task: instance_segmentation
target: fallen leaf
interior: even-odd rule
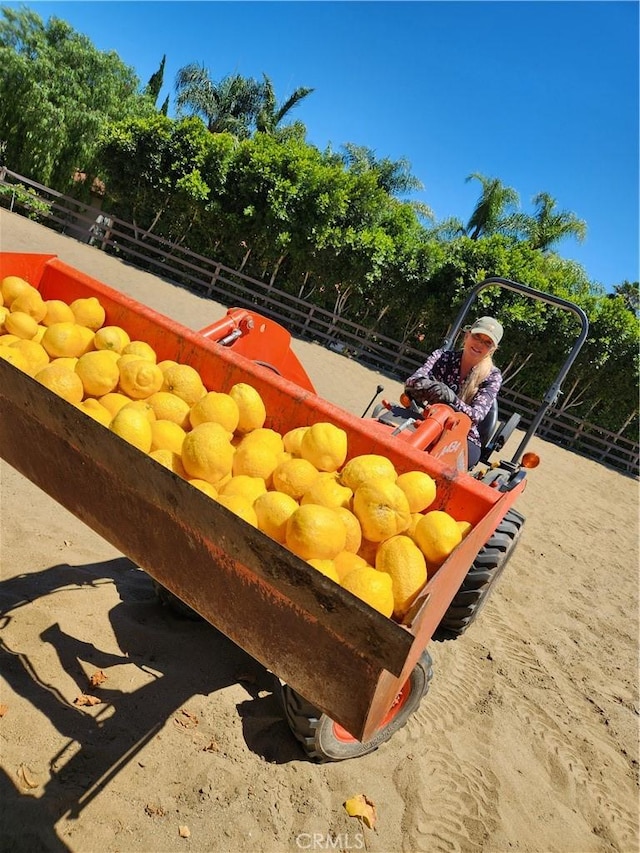
[[[22,762],[18,771],[18,776],[20,780],[27,788],[32,789],[37,788],[39,784],[31,775],[31,772],[27,766]]]
[[[8,711],[9,710],[7,705],[1,704],[0,705],[0,718],[4,716]]]
[[[101,699],[97,697],[85,694],[81,694],[74,700],[74,704],[80,706],[91,706],[103,703]]]
[[[185,709],[181,709],[181,717],[174,717],[174,722],[178,725],[182,727],[187,729],[196,727],[199,721],[197,717],[189,712]]]
[[[103,671],[99,670],[94,673],[90,676],[89,681],[92,687],[98,686],[108,679]]]
[[[344,807],[349,815],[361,819],[368,828],[374,829],[377,818],[375,804],[364,795],[360,794],[349,799],[344,803]]]
[[[148,803],[145,807],[145,813],[150,816],[155,817],[161,817],[165,815],[165,810],[160,806],[153,805]]]
[[[182,825],[180,826],[179,827],[179,833],[180,837],[184,838],[188,838],[191,834],[189,829],[186,825]]]

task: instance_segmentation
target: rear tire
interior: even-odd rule
[[[428,652],[424,651],[381,726],[367,742],[359,742],[330,718],[308,702],[287,684],[282,685],[282,698],[286,719],[294,735],[301,745],[308,757],[317,762],[339,761],[362,756],[374,751],[400,729],[419,706],[422,699],[428,691],[433,674],[432,660]]]
[[[432,638],[438,641],[453,640],[462,635],[477,618],[512,554],[520,536],[525,519],[517,510],[510,509],[485,545],[476,557],[461,586],[444,615]]]

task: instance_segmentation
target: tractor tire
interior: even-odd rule
[[[516,546],[525,521],[525,517],[511,508],[500,523],[485,545],[477,555],[462,584],[444,615],[432,638],[437,641],[454,640],[461,636],[477,618],[504,569]]]
[[[433,673],[432,661],[428,652],[424,651],[381,726],[367,742],[361,742],[352,737],[345,729],[308,702],[287,684],[282,685],[282,701],[287,722],[308,757],[318,763],[334,762],[363,756],[373,752],[396,732],[405,725],[412,713],[417,710],[422,699],[428,691]]]
[[[161,605],[167,608],[175,615],[181,618],[193,621],[204,621],[200,615],[167,589],[156,581],[152,581],[156,596]]]

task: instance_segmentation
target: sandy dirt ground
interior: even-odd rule
[[[1,465],[0,694],[0,850],[99,853],[239,852],[292,853],[301,850],[365,850],[381,853],[417,852],[636,853],[638,843],[638,481],[534,437],[532,448],[543,458],[516,507],[528,517],[519,546],[477,623],[456,642],[430,644],[435,674],[429,694],[402,730],[376,752],[357,760],[320,765],[307,761],[283,718],[270,673],[205,622],[181,621],[155,601],[150,579],[109,544],[5,463]],[[8,212],[0,210],[0,248],[4,251],[48,252],[195,330],[222,316],[226,309]],[[295,341],[294,347],[321,395],[360,416],[379,383],[392,398],[400,385],[318,345]],[[377,806],[377,822],[373,831],[345,813],[344,801],[363,793]],[[78,707],[74,702],[98,670],[108,678],[94,690],[104,700],[98,706]]]

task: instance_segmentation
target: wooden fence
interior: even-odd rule
[[[5,168],[0,173],[0,188],[6,188],[0,200],[6,206],[18,213],[29,215],[28,205],[15,203],[19,197],[17,190],[13,198],[10,189],[20,185],[32,188],[49,207],[49,212],[37,217],[43,224],[121,258],[172,283],[215,300],[226,306],[251,308],[283,324],[297,337],[317,342],[401,382],[425,361],[425,352],[336,315],[311,303],[155,235],[142,232],[129,223],[101,212],[99,196],[93,204],[85,204],[36,183]],[[537,432],[540,437],[617,469],[638,476],[640,447],[638,443],[552,407],[547,412]],[[530,425],[541,403],[503,386],[499,399],[501,414],[521,414],[521,426],[525,429]]]

